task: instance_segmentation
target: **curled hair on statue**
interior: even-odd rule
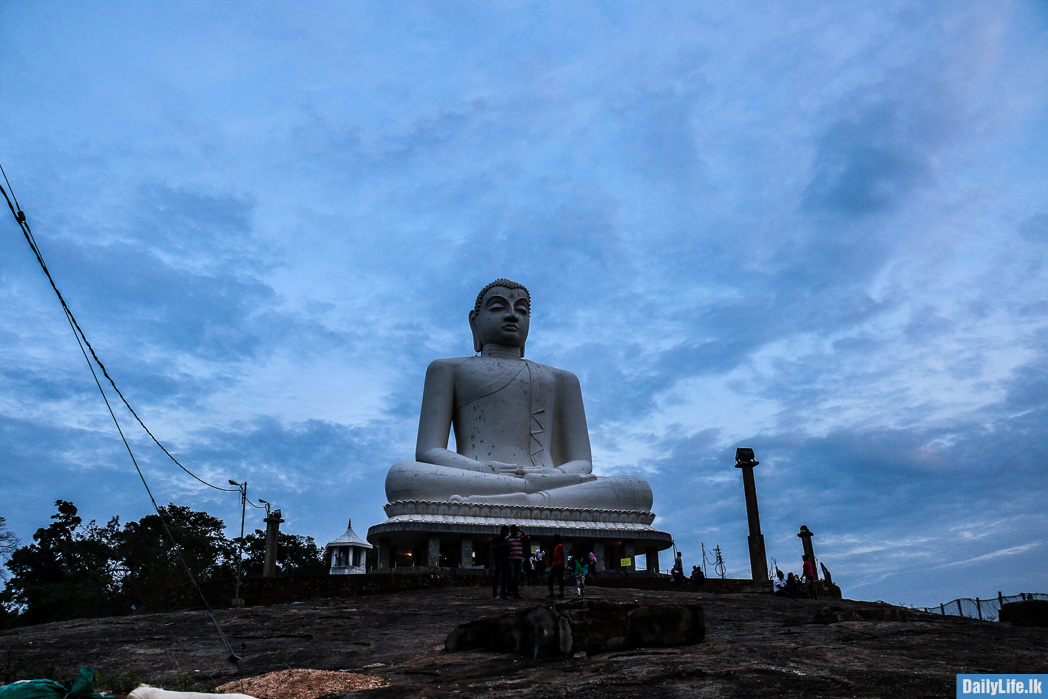
[[[529,308],[531,304],[530,292],[524,285],[514,281],[503,278],[488,283],[478,294],[475,303],[474,310],[479,312],[484,295],[491,289],[495,287],[501,287],[509,289],[518,289],[524,291],[527,297]]]

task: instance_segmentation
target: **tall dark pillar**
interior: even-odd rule
[[[812,567],[815,572],[816,581],[819,577],[819,573],[815,566],[815,559],[812,541],[813,533],[805,525],[801,525],[800,532],[796,535],[802,539],[803,551],[805,555],[807,555],[812,562]]]
[[[654,575],[659,573],[659,549],[654,547],[650,547],[645,549],[646,563],[646,571],[649,573]]]
[[[262,575],[264,578],[275,577],[276,573],[276,562],[278,546],[279,525],[285,521],[281,517],[281,510],[278,509],[267,515],[264,519],[267,525],[266,532],[263,571]]]
[[[472,568],[473,564],[473,543],[472,536],[467,534],[462,536],[460,540],[460,568]]]
[[[377,566],[379,568],[391,569],[395,567],[396,557],[396,547],[391,544],[389,538],[385,537],[380,537],[378,541]]]
[[[426,565],[430,567],[439,567],[440,563],[440,554],[441,546],[440,537],[437,533],[429,536],[428,540],[427,555],[427,560]]]
[[[592,549],[597,560],[597,570],[602,571],[607,570],[609,567],[608,563],[605,559],[605,548],[603,540],[594,540],[592,544]]]
[[[763,586],[769,582],[766,553],[763,535],[761,533],[753,469],[759,462],[754,459],[753,449],[739,448],[736,454],[736,467],[742,470],[749,530],[748,543],[752,578],[755,585]]]

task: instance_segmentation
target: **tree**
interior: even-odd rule
[[[9,613],[16,614],[18,624],[33,624],[65,619],[112,614],[117,591],[114,540],[119,527],[118,518],[111,519],[105,527],[98,527],[93,520],[84,526],[74,503],[58,499],[55,503],[58,511],[49,527],[38,529],[34,536],[34,543],[14,550],[6,564],[12,575],[0,598]]]
[[[278,576],[322,574],[327,572],[326,556],[324,550],[316,544],[315,540],[310,536],[294,535],[279,532],[276,564]],[[260,577],[263,571],[265,548],[265,532],[257,528],[254,533],[245,536],[244,556],[244,573],[248,576]],[[232,543],[239,545],[239,538]]]
[[[187,507],[170,504],[159,509],[178,547],[173,547],[159,515],[148,515],[135,522],[129,522],[117,536],[116,553],[123,567],[121,590],[125,605],[129,608],[132,604],[141,609],[162,608],[170,590],[189,582],[182,560],[197,580],[202,581],[230,574],[230,565],[235,570],[235,553],[231,550],[232,543],[224,537],[224,522],[204,512],[191,510]]]
[[[7,529],[5,517],[0,516],[0,564],[6,563],[14,551],[18,548],[19,542],[14,533]],[[0,569],[0,580],[6,580],[8,577],[6,570]]]

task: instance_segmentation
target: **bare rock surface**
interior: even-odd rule
[[[388,682],[387,687],[327,695],[334,697],[443,697],[499,694],[514,697],[654,697],[953,697],[957,673],[1048,673],[1048,630],[921,613],[877,603],[842,600],[792,600],[766,595],[590,588],[587,595],[614,602],[701,605],[705,618],[705,640],[691,646],[626,650],[543,660],[487,651],[445,652],[445,639],[459,624],[545,603],[544,588],[524,588],[522,601],[495,600],[486,587],[436,589],[217,612],[221,627],[242,660],[233,666],[205,612],[195,611],[63,622],[0,632],[0,660],[4,674],[71,673],[87,664],[111,676],[132,670],[144,680],[171,688],[188,674],[200,689],[275,671],[297,668],[364,673]]]
[[[705,630],[702,608],[696,604],[672,604],[621,602],[585,598],[544,604],[490,617],[485,617],[461,624],[449,634],[445,642],[445,650],[453,652],[475,649],[514,653],[535,659],[562,656],[573,656],[577,653],[594,654],[645,647],[667,647],[694,644],[702,640]]]

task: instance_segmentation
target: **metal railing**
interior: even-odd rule
[[[998,621],[999,611],[1002,605],[1006,603],[1037,599],[1048,599],[1048,593],[1020,593],[1016,595],[1003,596],[999,591],[997,597],[988,599],[972,598],[961,598],[943,603],[936,607],[915,607],[920,611],[973,618],[989,621]]]

